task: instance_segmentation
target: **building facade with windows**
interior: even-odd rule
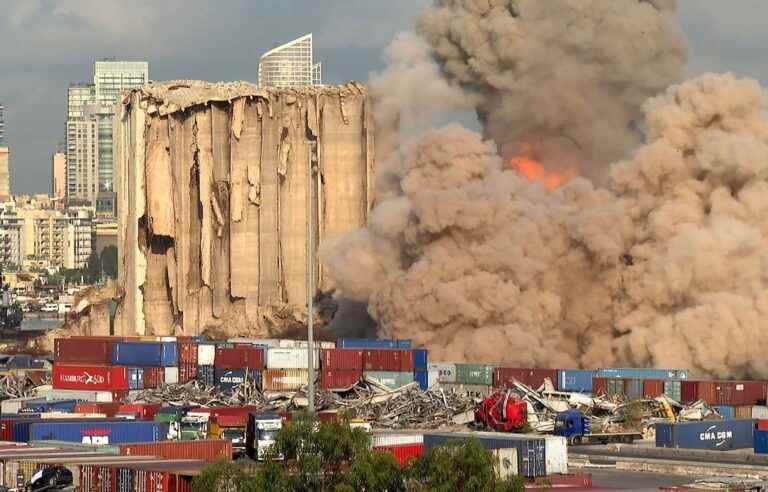
[[[259,85],[265,87],[293,87],[317,85],[322,85],[322,63],[314,63],[313,46],[313,37],[311,33],[273,49],[261,56],[258,71]]]

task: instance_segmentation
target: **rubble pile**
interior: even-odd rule
[[[36,388],[50,382],[50,378],[44,377],[40,371],[31,371],[28,373],[23,372],[3,374],[0,378],[0,400],[32,396],[35,392]]]

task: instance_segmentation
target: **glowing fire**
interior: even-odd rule
[[[572,177],[572,173],[560,173],[552,171],[548,171],[539,161],[527,156],[519,156],[510,160],[511,166],[515,169],[524,177],[532,182],[539,182],[548,190],[553,190],[557,188]]]

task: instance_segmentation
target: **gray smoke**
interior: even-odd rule
[[[644,128],[644,140],[624,159],[606,167],[599,187],[580,177],[551,192],[520,177],[499,154],[497,142],[455,125],[427,132],[414,142],[404,143],[380,164],[389,184],[378,198],[368,226],[323,246],[323,260],[339,294],[365,303],[382,336],[409,338],[430,348],[432,361],[494,361],[516,366],[587,367],[622,365],[689,367],[701,375],[768,376],[762,323],[768,312],[768,98],[757,82],[731,76],[710,74],[672,87],[641,105],[637,126]],[[636,2],[643,13],[652,11],[666,19],[673,2]],[[543,1],[573,9],[581,3],[604,7],[612,2]],[[483,12],[511,2],[462,2]],[[482,85],[465,84],[463,91],[483,95]],[[519,122],[532,103],[518,100]],[[462,37],[459,21],[451,30],[452,38]],[[553,115],[552,129],[565,122]],[[528,1],[514,2],[523,13]],[[443,67],[451,81],[454,77],[447,63]],[[584,153],[577,156],[595,169]],[[438,2],[438,9],[458,2]],[[510,126],[513,141],[521,136]]]
[[[550,169],[571,171],[600,181],[605,175],[607,166],[640,142],[642,134],[637,125],[641,103],[681,79],[687,53],[685,41],[673,18],[675,1],[621,0],[437,0],[419,19],[417,28],[429,44],[446,77],[480,99],[477,109],[486,136],[494,139],[506,159],[522,153],[531,154]]]

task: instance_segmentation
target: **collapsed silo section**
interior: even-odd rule
[[[288,89],[261,88],[249,83],[212,83],[193,81],[151,83],[127,95],[116,119],[115,142],[119,227],[119,287],[122,292],[117,334],[196,335],[213,328],[232,335],[274,335],[306,322],[308,220],[314,221],[317,294],[327,290],[316,256],[323,241],[365,225],[372,200],[374,133],[371,102],[366,89],[362,84]],[[313,215],[308,214],[308,191],[312,188]]]

